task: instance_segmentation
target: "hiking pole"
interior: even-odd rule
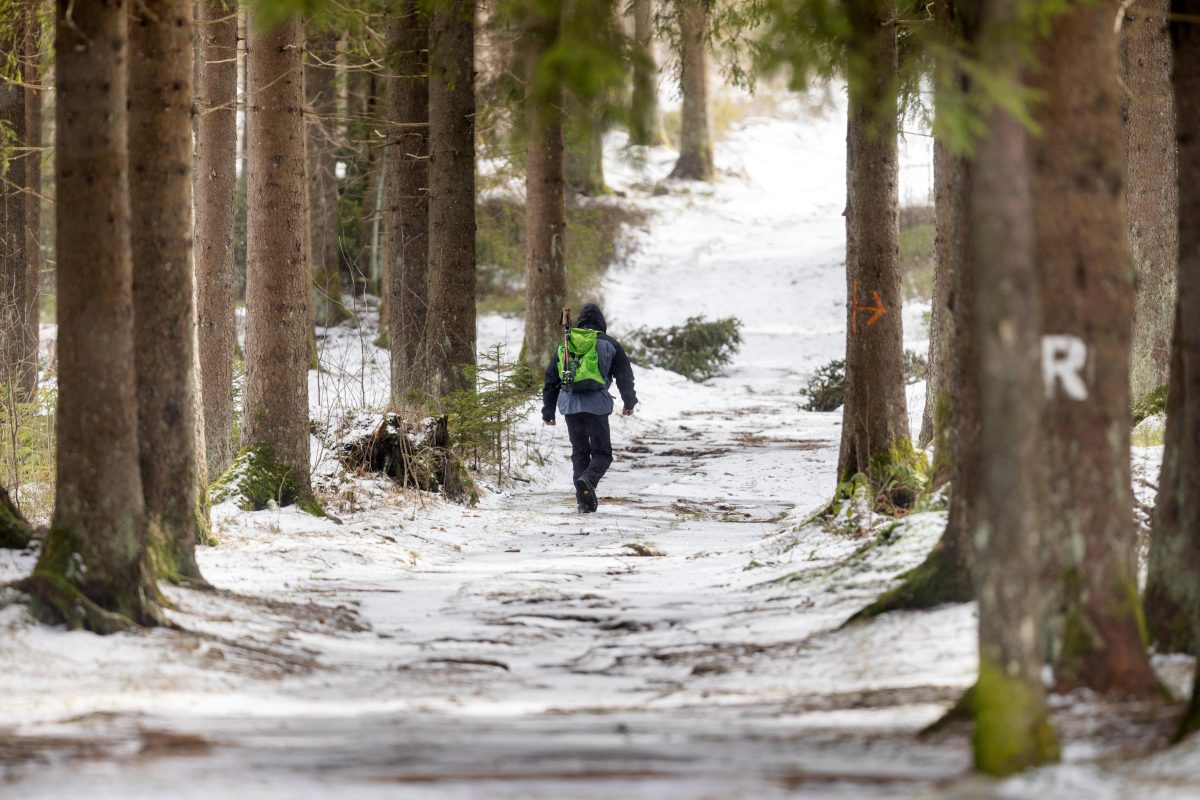
[[[573,380],[573,372],[571,368],[570,351],[570,336],[571,330],[570,309],[565,307],[562,311],[561,323],[563,328],[564,337],[563,350],[563,362],[561,372],[561,381],[563,388],[570,393]]]

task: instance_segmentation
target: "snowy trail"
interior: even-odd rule
[[[810,369],[841,354],[844,290],[841,260],[843,120],[798,109],[790,119],[750,120],[717,149],[723,179],[712,186],[658,196],[632,187],[669,170],[669,154],[655,153],[637,167],[614,156],[609,178],[655,214],[629,269],[611,275],[604,289],[612,331],[734,314],[745,320],[745,347],[730,374],[700,386],[661,370],[638,370],[639,414],[612,420],[617,462],[601,487],[602,513],[582,518],[574,513],[565,430],[529,425],[545,463],[528,487],[490,495],[475,509],[418,501],[360,483],[365,499],[337,525],[288,509],[246,515],[224,506],[215,510],[222,546],[201,551],[202,569],[221,593],[172,590],[183,632],[161,630],[104,638],[37,627],[16,605],[0,610],[0,662],[9,688],[0,704],[0,797],[203,798],[710,798],[959,796],[970,755],[961,735],[922,743],[913,734],[940,715],[975,677],[974,619],[969,605],[888,617],[841,631],[840,623],[926,553],[941,531],[943,513],[916,513],[875,542],[798,524],[832,491],[840,415],[803,412],[797,389]],[[481,320],[481,343],[510,338],[520,325],[494,317]],[[28,572],[29,556],[2,555],[0,581]],[[1119,797],[1121,792],[1056,793],[1053,785],[1012,795]],[[906,314],[906,330],[917,331],[918,308]]]

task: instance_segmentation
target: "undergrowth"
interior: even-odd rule
[[[57,401],[54,377],[46,374],[42,379],[31,400],[12,403],[0,403],[0,484],[8,490],[13,501],[26,517],[37,522],[48,522],[53,510],[56,473],[55,459],[56,447],[56,413]]]
[[[470,370],[476,390],[455,392],[443,405],[448,415],[451,449],[456,457],[477,471],[486,466],[494,468],[497,483],[502,485],[506,474],[512,476],[517,427],[527,416],[540,388],[540,376],[523,362],[513,363],[507,360],[503,345],[499,344],[479,354],[479,366]]]
[[[933,206],[908,206],[900,209],[899,222],[899,242],[902,283],[905,301],[928,302],[932,301],[935,271],[935,250],[936,232]]]
[[[565,249],[568,305],[578,309],[586,301],[597,298],[603,277],[609,267],[625,265],[632,250],[633,241],[630,231],[644,222],[645,212],[617,204],[574,198],[567,200],[566,211],[567,228]],[[524,313],[525,293],[525,206],[512,198],[489,197],[478,204],[476,245],[478,269],[477,296],[479,312],[512,316]]]

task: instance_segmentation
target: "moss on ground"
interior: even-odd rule
[[[295,505],[314,516],[325,517],[326,513],[313,494],[298,482],[290,469],[279,462],[274,456],[270,447],[265,445],[253,445],[242,449],[225,472],[212,486],[209,491],[210,501],[215,505],[232,499],[239,509],[247,511],[263,510],[273,503],[279,506]]]

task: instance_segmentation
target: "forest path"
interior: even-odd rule
[[[488,496],[476,510],[446,505],[369,507],[337,526],[288,510],[247,515],[219,508],[220,547],[201,551],[202,567],[221,595],[174,590],[184,633],[165,631],[109,639],[47,631],[9,615],[4,622],[17,632],[0,652],[21,699],[0,716],[0,758],[25,799],[62,797],[66,787],[87,787],[89,797],[376,798],[637,798],[906,797],[966,771],[969,757],[963,739],[922,744],[913,737],[974,679],[973,624],[969,607],[893,616],[840,632],[837,626],[931,546],[944,517],[917,514],[883,545],[797,523],[832,492],[840,418],[801,410],[801,377],[842,351],[845,289],[840,257],[844,127],[839,116],[749,121],[718,148],[721,182],[641,199],[655,214],[629,269],[611,273],[604,289],[611,331],[675,323],[698,314],[742,318],[746,343],[728,374],[699,386],[662,370],[638,370],[639,414],[612,420],[616,463],[600,487],[600,513],[575,514],[564,426],[535,429],[545,466],[533,485]],[[54,759],[60,768],[39,771],[38,759]]]

